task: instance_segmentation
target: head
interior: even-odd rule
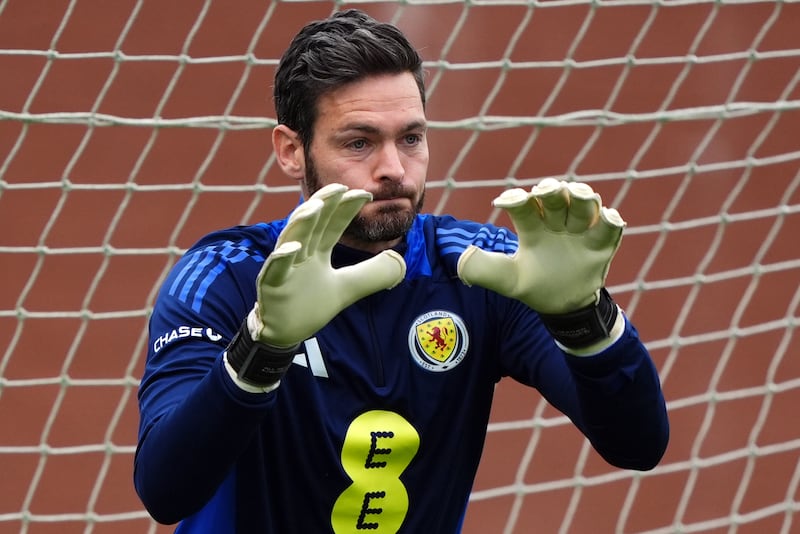
[[[308,196],[327,183],[336,182],[370,191],[376,200],[364,207],[346,232],[342,241],[359,247],[378,250],[396,243],[405,234],[422,205],[428,158],[426,134],[424,77],[421,58],[400,30],[393,25],[379,22],[358,10],[347,10],[307,25],[297,34],[281,59],[275,76],[274,97],[278,123],[273,132],[273,142],[278,163],[287,174],[299,180],[304,194]]]

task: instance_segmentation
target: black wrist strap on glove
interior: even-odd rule
[[[227,349],[227,358],[230,365],[237,374],[238,378],[248,384],[259,387],[268,387],[273,385],[281,379],[290,366],[297,350],[297,346],[285,349],[275,348],[253,340],[245,320],[240,329],[231,341]]]
[[[609,337],[610,332],[617,318],[618,309],[616,304],[606,289],[601,287],[599,302],[569,313],[549,315],[539,314],[544,325],[554,339],[566,347],[578,349],[583,348]]]

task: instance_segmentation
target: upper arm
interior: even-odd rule
[[[255,279],[260,264],[256,261],[231,263],[229,252],[210,249],[201,249],[182,258],[173,268],[161,288],[149,321],[149,330],[147,358],[139,389],[140,435],[144,434],[146,428],[189,394],[196,384],[203,379],[221,355],[255,301]]]

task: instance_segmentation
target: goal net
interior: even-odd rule
[[[565,419],[534,392],[509,380],[499,383],[484,454],[466,520],[465,533],[799,533],[800,353],[800,2],[793,0],[411,0],[375,2],[282,1],[0,0],[0,478],[0,533],[158,533],[171,531],[148,518],[134,492],[131,479],[137,427],[136,391],[146,352],[146,323],[158,285],[180,254],[208,230],[280,217],[298,201],[296,185],[281,175],[270,152],[271,80],[279,56],[300,25],[345,7],[359,7],[404,29],[425,57],[428,79],[431,158],[427,211],[507,225],[490,201],[506,187],[530,187],[545,176],[588,182],[629,221],[626,236],[608,278],[610,289],[636,323],[659,368],[669,404],[673,438],[662,464],[643,474],[610,468]]]

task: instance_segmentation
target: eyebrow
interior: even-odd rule
[[[358,122],[360,123],[352,123],[344,125],[339,131],[341,132],[358,131],[370,134],[380,134],[381,130],[377,126]],[[406,124],[400,131],[405,132],[427,128],[427,123],[424,121],[413,121]]]

